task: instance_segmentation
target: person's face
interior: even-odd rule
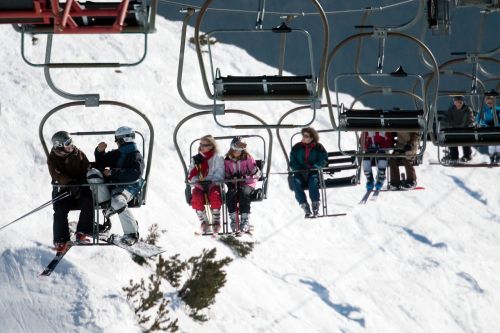
[[[70,144],[71,145],[65,146],[64,145],[63,149],[66,153],[70,153],[74,151],[74,145]]]
[[[494,104],[493,100],[489,99],[487,101],[486,99],[486,104],[489,108],[493,108],[493,104]]]
[[[211,150],[212,150],[213,146],[209,141],[202,140],[201,142],[200,140],[200,151],[203,152],[207,152]]]
[[[462,100],[454,100],[454,104],[457,109],[461,109],[464,103],[464,101]]]
[[[306,132],[303,132],[302,135],[302,142],[306,144],[311,143],[313,139],[310,133]]]
[[[236,157],[240,157],[242,153],[242,150],[233,150],[233,155]]]

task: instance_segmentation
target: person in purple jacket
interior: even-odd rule
[[[233,232],[250,232],[249,218],[251,201],[251,195],[261,174],[261,172],[256,163],[255,159],[246,150],[247,144],[241,140],[241,137],[234,137],[229,150],[226,155],[224,162],[225,170],[225,177],[228,188],[226,196],[226,203],[230,218],[230,225]],[[236,230],[236,211],[237,205],[240,216],[239,223],[239,230]]]

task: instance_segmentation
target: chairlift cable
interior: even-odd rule
[[[395,7],[401,6],[418,0],[405,0],[397,3],[384,6],[372,7],[358,9],[354,9],[331,11],[325,11],[325,15],[331,15],[364,12],[381,11]],[[266,11],[266,14],[272,15],[285,16],[305,16],[320,15],[316,12],[284,12]],[[228,12],[244,14],[254,14],[257,12],[254,10],[230,9],[228,8],[208,8],[207,11],[222,12]],[[186,3],[168,0],[158,0],[163,3],[176,6],[185,8],[187,7],[191,8],[200,9],[202,6],[197,6]]]

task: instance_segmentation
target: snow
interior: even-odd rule
[[[198,224],[195,214],[184,201],[184,174],[173,144],[173,130],[180,120],[195,111],[182,102],[176,90],[176,78],[180,24],[157,18],[158,32],[150,36],[148,56],[143,64],[132,68],[88,70],[53,70],[54,82],[68,92],[99,92],[102,99],[125,102],[143,111],[155,126],[155,145],[146,207],[133,211],[144,235],[151,224],[156,223],[165,231],[159,241],[168,256],[180,253],[182,260],[201,253],[202,249],[216,247],[220,258],[228,256],[235,260],[227,267],[227,283],[208,312],[209,322],[199,323],[190,320],[184,307],[174,300],[170,317],[178,318],[181,332],[499,332],[498,314],[500,306],[500,199],[498,188],[499,169],[451,169],[427,163],[437,156],[436,148],[428,144],[423,163],[417,170],[419,184],[427,188],[422,191],[381,193],[376,202],[357,205],[364,193],[363,186],[328,190],[329,213],[348,213],[341,217],[304,220],[283,175],[271,174],[267,201],[253,204],[251,220],[255,226],[255,249],[246,259],[238,258],[225,246],[208,238],[193,236]],[[71,250],[49,278],[37,277],[52,257],[52,209],[47,208],[1,230],[0,257],[0,321],[3,332],[140,332],[123,290],[129,281],[147,277],[151,271],[134,263],[127,252],[115,247],[78,247]],[[20,36],[9,27],[1,26],[4,37],[0,66],[0,141],[4,150],[2,160],[0,210],[4,225],[50,199],[51,187],[44,154],[38,138],[38,125],[47,111],[67,101],[53,93],[45,82],[42,69],[30,67],[22,62],[19,47]],[[149,135],[139,118],[121,109],[106,107],[84,110],[73,108],[49,118],[44,135],[46,141],[56,131],[112,130],[122,125],[131,125]],[[62,38],[55,60],[136,59],[142,42],[121,36],[92,38],[74,36]],[[215,44],[215,62],[224,63],[224,74],[241,74],[246,67],[264,74],[273,70],[249,57],[245,51],[229,45]],[[254,133],[220,128],[207,116],[185,125],[178,134],[183,154],[188,155],[190,142],[204,134],[229,135]],[[185,93],[199,104],[211,104],[204,94],[193,48],[187,45],[184,84]],[[226,103],[228,107],[250,110],[271,123],[294,105],[284,102],[270,103]],[[112,137],[78,137],[75,142],[91,157],[97,141],[106,140],[113,148]],[[275,139],[271,172],[286,172],[285,159]],[[324,133],[322,143],[332,151],[337,145],[337,134]],[[319,129],[328,129],[328,118],[324,108],[313,125]],[[44,44],[42,38],[28,55],[42,59]],[[293,130],[282,130],[286,145]],[[249,121],[241,117],[227,116],[227,121]],[[113,232],[121,232],[119,222],[114,219]],[[342,94],[343,101],[349,103],[353,98]],[[487,158],[477,153],[476,161]],[[306,111],[297,120],[306,120]],[[221,142],[223,152],[228,142]]]

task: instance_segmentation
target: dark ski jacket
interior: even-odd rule
[[[444,124],[443,128],[455,128],[474,127],[474,117],[472,109],[464,103],[460,109],[456,109],[456,108],[453,104],[444,115]]]
[[[111,176],[105,180],[117,183],[124,182],[132,182],[140,179],[144,169],[144,161],[142,155],[138,150],[134,142],[122,144],[119,148],[108,152],[100,152],[96,149],[94,153],[95,157],[95,166],[102,172],[108,166],[111,170]],[[134,188],[139,188],[141,184],[134,184]]]
[[[301,142],[299,142],[293,146],[291,151],[290,158],[290,169],[294,171],[310,169],[318,169],[322,168],[326,165],[328,156],[327,152],[321,143],[311,143],[307,145]]]
[[[90,163],[86,156],[82,151],[75,147],[72,153],[67,153],[53,149],[51,151],[48,158],[48,164],[49,172],[52,178],[53,183],[57,183],[62,185],[75,184],[82,184],[86,183],[86,174],[89,168]]]

